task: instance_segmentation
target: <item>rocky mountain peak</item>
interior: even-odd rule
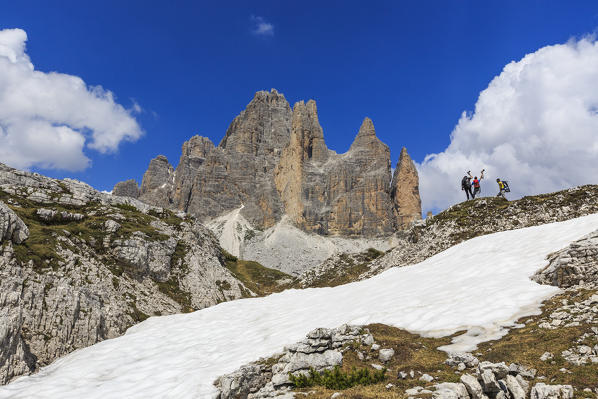
[[[290,133],[291,108],[284,96],[273,89],[271,92],[261,91],[257,92],[253,99],[241,113],[233,120],[219,146],[230,151],[255,155],[266,155],[278,152],[288,144]]]
[[[170,181],[171,174],[173,173],[174,169],[170,164],[165,155],[158,155],[157,157],[151,160],[148,169],[145,173],[142,181],[141,190],[143,193],[160,187]]]
[[[183,143],[182,150],[182,157],[194,157],[205,158],[215,147],[213,143],[209,138],[197,135],[192,137],[187,141]]]
[[[404,228],[408,227],[411,222],[421,219],[421,200],[419,194],[419,180],[417,170],[405,147],[403,147],[393,175],[391,186],[391,197],[393,201],[394,211],[398,226]]]
[[[328,153],[327,147],[324,141],[323,131],[319,123],[316,102],[310,99],[306,104],[302,101],[296,103],[293,110],[291,129],[291,142],[288,148],[297,148],[301,160],[309,159],[318,162],[322,162],[326,161]]]
[[[385,152],[389,152],[388,146],[380,141],[376,135],[374,125],[371,119],[367,117],[365,117],[361,125],[357,135],[354,140],[350,148],[350,151],[359,150],[366,150],[377,153],[387,151]]]

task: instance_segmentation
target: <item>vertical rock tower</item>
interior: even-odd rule
[[[397,223],[397,228],[402,229],[408,227],[411,222],[422,219],[421,201],[419,193],[419,179],[417,170],[405,147],[403,147],[393,175],[391,186],[391,195],[394,207],[393,209]]]

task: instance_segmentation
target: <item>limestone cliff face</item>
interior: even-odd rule
[[[417,170],[414,163],[407,152],[406,148],[403,147],[399,160],[395,169],[391,186],[391,194],[393,201],[395,217],[399,228],[407,228],[413,221],[421,219],[421,201],[419,193],[419,180]]]
[[[143,179],[139,199],[151,204],[189,212],[206,221],[242,207],[241,214],[254,227],[262,229],[272,226],[286,214],[298,226],[306,231],[329,235],[358,236],[377,236],[390,234],[398,227],[408,224],[405,214],[411,211],[399,195],[403,190],[402,183],[393,184],[391,193],[390,154],[388,147],[377,138],[372,121],[366,117],[349,151],[343,155],[327,149],[314,100],[297,102],[292,111],[284,96],[274,89],[270,92],[258,92],[246,108],[233,121],[217,148],[208,138],[196,136],[184,144],[178,166],[175,171],[162,155],[152,161]],[[417,183],[405,187],[410,192],[417,189]]]
[[[394,228],[394,223],[389,189],[390,173],[390,153],[388,147],[376,137],[373,124],[369,118],[365,119],[353,144],[348,152],[340,155],[328,150],[324,142],[322,131],[318,121],[315,103],[309,102],[306,106],[300,102],[294,108],[291,138],[289,146],[284,150],[275,173],[276,184],[285,205],[285,211],[299,227],[307,231],[326,234],[353,236],[362,235],[368,236],[390,234]]]

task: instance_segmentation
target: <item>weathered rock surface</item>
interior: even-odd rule
[[[339,155],[327,149],[323,140],[322,131],[317,118],[315,103],[311,101],[305,105],[301,102],[295,105],[293,116],[293,124],[290,144],[284,150],[279,164],[275,172],[275,182],[284,202],[286,212],[296,224],[306,231],[324,234],[355,236],[366,236],[387,235],[393,232],[396,227],[388,182],[390,181],[390,150],[376,136],[373,124],[369,118],[365,118],[353,143],[347,153]]]
[[[170,314],[202,308],[251,294],[221,263],[221,251],[213,234],[191,217],[148,205],[138,200],[101,193],[82,183],[72,180],[57,181],[32,173],[15,170],[0,164],[0,330],[0,384],[6,383],[20,375],[29,373],[72,351],[124,333],[126,329],[152,315]]]
[[[292,385],[289,378],[289,373],[294,375],[307,374],[311,368],[318,372],[343,364],[342,348],[345,344],[353,342],[373,342],[373,337],[368,331],[356,326],[344,325],[335,329],[319,328],[308,333],[305,339],[284,349],[282,353],[273,356],[274,362],[268,362],[263,360],[243,366],[231,374],[219,377],[215,384],[220,390],[219,399],[247,398],[252,399],[261,399],[286,395],[293,397],[289,390]]]
[[[16,244],[20,244],[28,238],[29,234],[29,230],[25,224],[4,202],[0,201],[0,244],[4,241],[11,241]]]
[[[546,267],[536,272],[532,279],[538,283],[557,286],[563,288],[567,288],[582,284],[587,286],[598,287],[598,231],[596,231],[576,241],[565,248],[551,255],[548,260],[549,262]]]
[[[160,155],[151,160],[148,168],[144,175],[139,193],[139,199],[150,204],[162,207],[167,207],[171,204],[170,193],[170,187],[172,186],[174,169],[170,164],[165,156]]]
[[[391,195],[393,202],[395,215],[397,222],[397,226],[403,229],[408,228],[412,222],[422,219],[421,199],[419,193],[419,179],[417,170],[405,147],[401,151],[399,160],[396,166],[391,183]]]
[[[134,198],[138,198],[140,193],[139,187],[137,183],[134,179],[131,179],[118,183],[114,186],[112,194],[114,195]]]
[[[531,399],[569,399],[573,398],[574,393],[573,389],[571,385],[548,385],[544,383],[538,383],[532,388],[531,395]]]
[[[304,231],[328,235],[357,236],[384,236],[418,218],[415,214],[419,201],[417,173],[405,150],[401,154],[400,168],[391,194],[390,155],[388,147],[377,138],[371,119],[365,119],[349,151],[343,155],[327,149],[314,100],[297,102],[292,110],[283,95],[274,90],[270,92],[258,92],[248,105],[230,125],[223,139],[217,147],[207,138],[195,136],[183,145],[181,158],[175,172],[164,156],[153,159],[143,179],[139,198],[147,203],[190,212],[205,222],[242,207],[241,214],[254,228],[262,230],[271,227],[285,215]],[[126,193],[120,187],[118,193]]]

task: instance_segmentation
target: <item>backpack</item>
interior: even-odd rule
[[[474,189],[475,188],[480,188],[480,183],[478,179],[474,179],[473,182]]]
[[[467,187],[469,186],[468,181],[468,177],[466,176],[464,176],[461,182],[461,186],[463,187]]]
[[[504,191],[506,192],[510,192],[510,189],[507,181],[502,181],[502,182],[504,185]]]

